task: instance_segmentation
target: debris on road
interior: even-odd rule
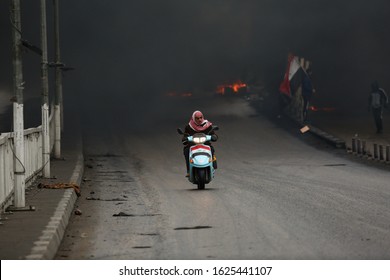
[[[49,184],[39,183],[38,186],[38,188],[54,189],[58,189],[73,188],[75,191],[78,197],[81,196],[81,192],[80,188],[77,184],[73,183],[63,183]]]

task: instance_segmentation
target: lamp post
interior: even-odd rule
[[[25,207],[25,178],[24,155],[24,128],[23,105],[23,91],[24,87],[22,67],[22,57],[21,50],[22,46],[21,29],[20,0],[12,0],[10,8],[11,12],[12,28],[12,41],[13,85],[15,100],[13,103],[13,109],[14,147],[15,151],[14,156],[14,206],[18,208]]]
[[[55,49],[55,105],[54,109],[55,127],[54,157],[58,159],[61,157],[61,131],[63,131],[63,108],[62,85],[62,70],[60,65],[62,65],[61,60],[60,50],[59,27],[59,5],[58,0],[53,0],[54,8],[54,35],[55,43],[54,41]]]
[[[50,177],[50,145],[49,122],[49,113],[48,80],[48,75],[47,40],[46,13],[46,0],[41,0],[41,46],[42,50],[41,63],[42,94],[42,104],[41,108],[42,114],[42,132],[43,162],[43,177],[47,178]]]

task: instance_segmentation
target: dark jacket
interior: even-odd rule
[[[387,108],[388,102],[388,98],[386,92],[381,88],[376,88],[378,89],[374,90],[370,93],[368,101],[369,109],[376,109],[383,108],[383,107]]]
[[[309,75],[304,75],[304,77],[302,81],[302,95],[305,99],[310,100],[311,97],[313,92],[313,86],[310,78]]]

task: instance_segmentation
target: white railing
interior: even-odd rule
[[[5,208],[11,200],[12,196],[13,196],[14,184],[13,154],[12,149],[12,140],[10,137],[10,133],[4,133],[0,135],[0,203],[1,207],[0,211],[3,212],[3,208]]]
[[[0,134],[0,215],[4,210],[4,209],[13,204],[14,184],[14,160],[18,160],[15,156],[14,152],[13,137],[14,132],[9,132]],[[26,129],[24,131],[24,161],[23,165],[25,170],[25,187],[29,187],[41,173],[44,166],[42,150],[42,128],[40,125],[39,127]],[[50,139],[50,148],[53,149],[54,141],[54,124],[53,111],[52,109],[49,121]]]

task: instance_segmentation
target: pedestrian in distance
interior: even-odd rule
[[[282,118],[283,115],[286,107],[291,103],[291,97],[287,96],[285,93],[279,92],[278,97],[278,113],[277,117],[278,119]]]
[[[371,83],[371,90],[368,101],[368,110],[372,112],[376,127],[376,133],[382,133],[383,131],[383,116],[382,118],[383,108],[388,108],[388,98],[386,93],[383,89],[379,87],[379,85],[377,81],[375,81]]]
[[[302,113],[303,117],[303,121],[306,122],[308,117],[308,113],[310,101],[313,93],[314,93],[314,89],[312,84],[312,80],[311,79],[312,73],[310,69],[308,69],[303,77],[302,82],[302,90],[303,106]]]

